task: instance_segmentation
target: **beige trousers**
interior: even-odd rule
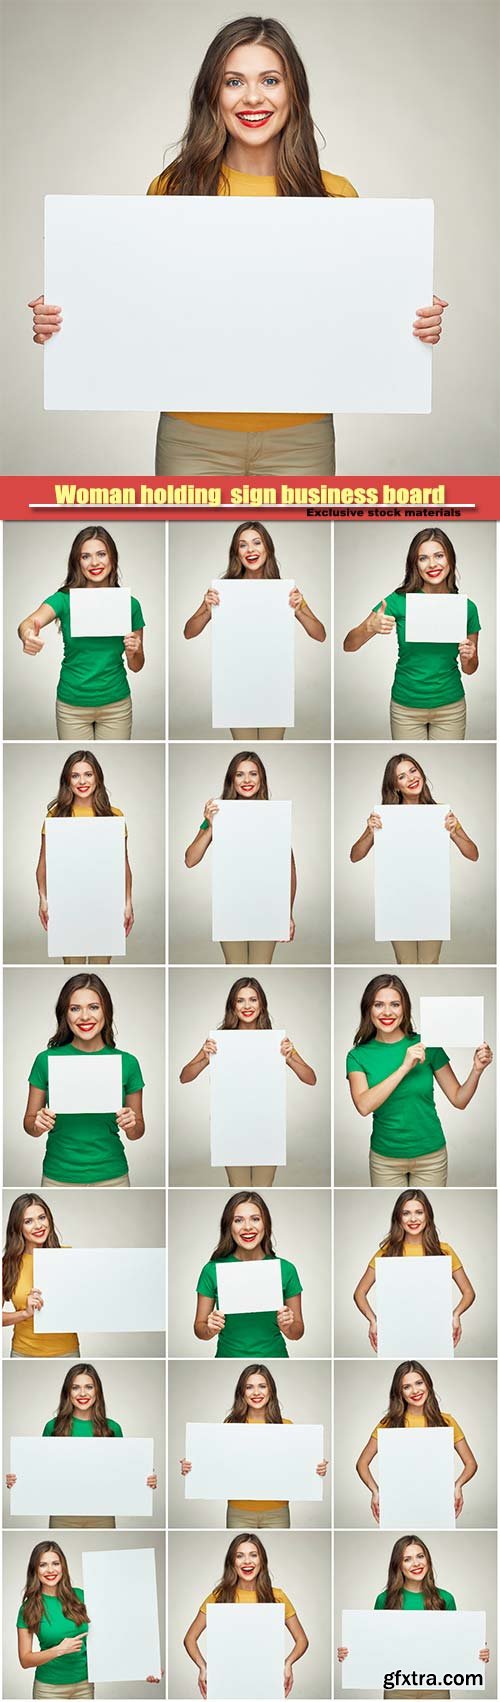
[[[226,964],[271,964],[277,942],[259,941],[219,941]]]
[[[284,1507],[257,1511],[228,1505],[226,1516],[226,1528],[231,1529],[280,1529],[290,1529],[290,1515],[289,1504]]]
[[[116,1520],[114,1516],[79,1516],[49,1516],[49,1529],[116,1529]]]
[[[434,1152],[410,1159],[399,1159],[387,1157],[370,1149],[369,1160],[371,1187],[396,1187],[400,1189],[412,1185],[421,1188],[429,1186],[445,1187],[447,1183],[448,1163],[447,1147],[445,1146]]]
[[[409,941],[401,940],[392,942],[394,953],[398,964],[411,964],[430,965],[439,963],[442,941]]]
[[[63,1700],[76,1698],[87,1699],[94,1699],[94,1685],[87,1681],[83,1681],[74,1685],[51,1685],[35,1679],[32,1693],[32,1697],[40,1700],[45,1699],[49,1702],[50,1698]]]
[[[229,1184],[233,1187],[239,1187],[248,1185],[255,1186],[272,1186],[276,1173],[276,1167],[262,1166],[255,1166],[226,1167],[226,1172]]]
[[[182,477],[221,478],[253,474],[259,477],[269,475],[286,479],[293,476],[322,479],[335,473],[335,437],[332,415],[327,415],[321,420],[283,429],[252,433],[196,425],[164,412],[159,417],[156,445],[155,473],[166,478]]]
[[[252,727],[250,728],[230,728],[232,738],[237,741],[259,740],[263,741],[268,740],[284,740],[286,728],[262,728]]]
[[[66,740],[82,740],[86,743],[90,738],[96,741],[111,740],[130,740],[132,732],[132,700],[130,695],[122,700],[98,706],[78,706],[66,703],[56,698],[56,723],[58,738]]]
[[[437,1698],[441,1699],[450,1698],[450,1690],[437,1690],[435,1689],[427,1691],[423,1690],[400,1690],[384,1689],[383,1694],[384,1698],[406,1698],[408,1702],[408,1697],[414,1698],[427,1699]]]
[[[106,1179],[96,1183],[88,1184],[81,1183],[76,1177],[72,1183],[64,1183],[53,1179],[44,1173],[42,1173],[41,1184],[43,1186],[59,1188],[64,1188],[68,1186],[75,1186],[89,1188],[112,1188],[120,1187],[125,1188],[130,1187],[130,1180],[128,1172],[116,1178]]]
[[[391,734],[393,738],[403,742],[413,740],[464,740],[466,727],[466,702],[464,697],[454,703],[433,708],[428,706],[417,708],[400,705],[393,699],[390,704],[390,714]]]
[[[87,957],[83,956],[67,956],[62,958],[65,964],[108,964],[112,961],[110,956],[91,956]]]
[[[26,1355],[12,1348],[10,1354],[10,1358],[21,1358],[19,1359],[34,1361],[37,1356]],[[50,1363],[54,1359],[68,1359],[75,1360],[75,1356],[74,1352],[69,1354],[65,1354],[50,1356]]]

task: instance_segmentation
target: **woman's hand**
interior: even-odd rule
[[[181,1458],[180,1462],[181,1470],[181,1475],[186,1476],[192,1469],[192,1463],[184,1458]]]
[[[393,632],[395,625],[395,617],[391,615],[386,615],[386,600],[383,598],[379,609],[371,612],[367,619],[367,626],[371,635],[388,635]]]
[[[41,629],[41,623],[35,618],[31,627],[26,630],[22,642],[23,652],[28,655],[37,655],[44,647],[44,641],[38,637]]]
[[[212,608],[220,605],[220,596],[217,590],[209,588],[206,592],[203,601],[211,619],[211,614]]]
[[[10,1490],[14,1487],[17,1481],[17,1475],[12,1473],[6,1473],[6,1487]]]
[[[413,335],[422,342],[434,345],[438,343],[441,338],[443,314],[449,303],[434,295],[432,306],[427,306],[416,310],[416,318],[413,324]]]
[[[368,1337],[370,1345],[375,1352],[377,1352],[378,1343],[377,1328],[376,1321],[369,1323]]]
[[[415,1066],[420,1063],[425,1063],[426,1052],[425,1047],[421,1042],[418,1042],[408,1047],[402,1067],[406,1073],[410,1073]]]
[[[155,1491],[157,1487],[157,1475],[158,1474],[154,1473],[147,1477],[146,1482],[147,1487]]]
[[[39,894],[39,904],[38,913],[41,924],[45,931],[48,932],[48,922],[49,918],[47,898],[45,894]]]
[[[369,829],[373,834],[382,829],[382,821],[380,817],[376,812],[372,812],[367,819],[367,825]]]
[[[473,1063],[473,1067],[477,1074],[481,1074],[491,1063],[493,1059],[493,1054],[491,1049],[487,1043],[475,1049]]]
[[[343,1662],[347,1657],[349,1653],[349,1649],[346,1647],[339,1647],[337,1650],[337,1654],[339,1662]]]
[[[87,1632],[85,1631],[76,1636],[63,1638],[55,1647],[54,1652],[54,1658],[58,1658],[67,1654],[72,1654],[80,1651]]]
[[[131,1107],[125,1106],[116,1113],[116,1120],[119,1128],[125,1132],[135,1129],[137,1120],[135,1112]]]
[[[488,1646],[479,1651],[479,1659],[487,1664],[490,1659],[490,1652]]]
[[[126,902],[124,912],[124,929],[126,938],[128,938],[134,924],[135,918],[131,899],[127,899]]]
[[[454,1311],[452,1315],[453,1341],[453,1346],[456,1347],[462,1336],[462,1329],[460,1315]]]
[[[476,652],[475,635],[471,635],[463,641],[459,643],[458,647],[461,663],[467,663],[475,659]]]
[[[62,309],[58,306],[50,305],[45,303],[43,294],[28,303],[28,307],[33,310],[33,341],[37,344],[43,345],[55,334],[59,331],[62,323]]]
[[[207,1667],[205,1662],[199,1667],[198,1686],[200,1693],[203,1698],[207,1698]]]
[[[43,1134],[52,1130],[56,1122],[56,1114],[47,1107],[42,1107],[36,1114],[34,1121],[34,1130],[37,1135]]]
[[[316,1470],[316,1474],[322,1477],[326,1477],[328,1466],[328,1460],[323,1460],[318,1463]]]
[[[162,1676],[163,1678],[164,1668],[159,1676],[152,1675],[148,1675],[145,1681],[146,1683],[155,1684],[159,1684],[161,1681]]]
[[[372,1492],[371,1497],[371,1510],[376,1523],[379,1524],[380,1516],[380,1512],[379,1491],[377,1490]]]
[[[458,1517],[463,1508],[463,1493],[461,1487],[456,1483],[454,1491],[454,1504],[455,1516]]]
[[[292,1041],[287,1036],[280,1042],[280,1053],[287,1059],[293,1055],[294,1049]]]
[[[207,1038],[202,1048],[202,1052],[208,1062],[211,1056],[217,1055],[217,1041]]]
[[[293,1665],[288,1657],[285,1661],[284,1670],[284,1697],[286,1698],[290,1695],[293,1685],[294,1680],[293,1669]]]
[[[129,660],[140,651],[142,641],[140,634],[132,632],[128,634],[124,635],[123,642],[126,655]]]
[[[444,824],[445,828],[450,834],[455,831],[458,825],[458,819],[450,809],[445,817]]]
[[[225,1314],[214,1307],[207,1317],[207,1328],[210,1335],[219,1335],[225,1326]]]
[[[303,601],[303,593],[299,588],[294,587],[289,594],[289,605],[295,612],[299,609]]]
[[[289,1326],[293,1324],[294,1316],[292,1309],[284,1305],[276,1314],[277,1321],[280,1331],[286,1330]]]
[[[219,810],[219,805],[215,800],[211,799],[204,805],[204,817],[211,825],[215,816],[215,815]]]
[[[32,1289],[29,1293],[27,1297],[25,1309],[29,1318],[32,1316],[34,1311],[41,1310],[44,1304],[42,1295],[40,1289]]]

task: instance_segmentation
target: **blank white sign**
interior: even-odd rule
[[[444,822],[449,806],[444,804],[432,806],[375,806],[383,825],[374,835],[375,887],[375,940],[450,940],[450,840]]]
[[[13,1437],[11,1443],[11,1471],[17,1475],[17,1481],[10,1495],[11,1514],[50,1515],[78,1515],[152,1516],[152,1491],[145,1482],[153,1471],[153,1439],[84,1437]]]
[[[231,1699],[238,1702],[264,1699],[268,1702],[284,1696],[285,1626],[283,1604],[208,1603],[206,1636],[207,1658],[207,1694],[210,1702]]]
[[[454,1493],[454,1438],[452,1426],[433,1428],[379,1429],[377,1437],[378,1449],[377,1462],[380,1497],[380,1528],[387,1530],[455,1530]]]
[[[192,1470],[184,1478],[186,1499],[275,1499],[321,1501],[323,1497],[323,1478],[317,1474],[316,1467],[324,1456],[323,1426],[319,1425],[280,1425],[260,1423],[245,1424],[188,1423],[186,1427],[186,1445],[185,1458],[191,1462]]]
[[[165,1254],[162,1248],[121,1248],[111,1247],[34,1249],[33,1283],[42,1291],[44,1306],[34,1314],[34,1333],[74,1331],[105,1332],[163,1331],[165,1327]]]
[[[60,1056],[55,1053],[48,1056],[49,1107],[57,1114],[87,1114],[117,1112],[122,1108],[122,1059],[120,1054],[115,1056],[107,1054]]]
[[[409,1355],[423,1361],[427,1358],[453,1358],[452,1320],[452,1288],[451,1257],[447,1255],[396,1257],[381,1257],[376,1260],[375,1308],[377,1316],[378,1356],[384,1358],[406,1359]]]
[[[289,603],[289,596],[295,584],[293,579],[250,582],[236,580],[214,579],[211,587],[219,592],[220,604],[212,608],[212,724],[214,728],[255,725],[260,728],[289,727],[294,726],[294,706],[295,614]]]
[[[458,643],[466,639],[467,633],[467,596],[460,594],[443,594],[435,595],[418,593],[406,593],[405,604],[405,637],[407,642]]]
[[[124,926],[125,886],[125,823],[123,817],[47,818],[45,826],[48,913],[48,957],[75,956],[124,956],[126,949]]]
[[[211,1030],[210,1038],[216,1041],[218,1051],[210,1060],[211,1165],[284,1165],[286,1161],[286,1062],[280,1051],[280,1045],[286,1034],[281,1030],[246,1032]]]
[[[422,1043],[427,1046],[441,1046],[448,1050],[454,1047],[474,1048],[484,1043],[484,996],[422,996],[420,1000],[420,1031]]]
[[[160,1678],[161,1664],[155,1559],[155,1549],[133,1547],[129,1549],[82,1552],[84,1600],[90,1619],[87,1648],[89,1681],[96,1683],[131,1681],[144,1682],[149,1675]]]
[[[283,1305],[282,1277],[280,1260],[276,1259],[216,1263],[218,1307],[224,1314],[254,1313],[279,1310]]]
[[[479,1651],[486,1644],[486,1615],[480,1611],[428,1611],[410,1612],[402,1610],[347,1610],[342,1613],[342,1646],[349,1648],[349,1654],[342,1664],[342,1687],[360,1692],[364,1690],[383,1691],[385,1676],[402,1671],[408,1691],[423,1687],[406,1682],[414,1674],[437,1674],[437,1688],[444,1673],[483,1674],[483,1684],[487,1669],[479,1660]]]
[[[94,588],[70,589],[70,624],[71,638],[121,636],[132,631],[131,592],[126,587]]]
[[[220,800],[213,822],[213,893],[212,938],[216,940],[288,940],[290,928],[291,880],[291,805],[290,801],[243,800]]]

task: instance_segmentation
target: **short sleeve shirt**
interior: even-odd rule
[[[72,1113],[57,1113],[55,1125],[48,1135],[44,1161],[44,1172],[51,1180],[70,1185],[98,1183],[128,1174],[128,1163],[114,1112],[88,1113],[76,1111]],[[121,1058],[122,1080],[121,1103],[116,1106],[116,1111],[121,1109],[128,1095],[142,1089],[144,1080],[137,1058],[118,1048],[105,1046],[91,1056],[97,1060],[108,1055]],[[49,1105],[49,1058],[62,1057],[81,1058],[84,1054],[71,1043],[56,1049],[46,1049],[35,1058],[29,1077],[29,1083],[43,1091]]]
[[[71,638],[70,593],[60,590],[44,598],[60,621],[64,647],[63,658],[57,692],[60,701],[78,706],[97,706],[121,701],[131,694],[123,658],[123,636]],[[142,630],[145,624],[141,606],[137,599],[131,597],[132,631]]]
[[[414,1065],[386,1100],[373,1114],[371,1145],[374,1151],[388,1157],[401,1158],[414,1158],[437,1151],[445,1146],[445,1138],[434,1102],[434,1074],[450,1060],[442,1047],[426,1047],[425,1062]],[[413,1034],[393,1043],[373,1039],[350,1050],[346,1062],[346,1073],[364,1072],[369,1089],[378,1085],[400,1068],[410,1047],[419,1043],[420,1035]]]
[[[458,647],[456,643],[406,642],[406,595],[395,591],[386,596],[386,613],[395,617],[398,646],[398,657],[392,689],[392,697],[396,703],[410,707],[438,707],[460,701],[465,694],[458,662]],[[480,625],[477,607],[471,599],[467,599],[467,635],[479,633]],[[382,607],[379,601],[374,609]]]
[[[264,1358],[268,1355],[277,1358],[288,1357],[287,1345],[276,1321],[276,1313],[274,1312],[227,1314],[224,1328],[217,1337],[216,1357]],[[209,1297],[218,1308],[217,1283],[217,1265],[212,1259],[203,1267],[197,1285],[197,1292]],[[302,1291],[302,1286],[295,1266],[284,1258],[280,1258],[284,1302]],[[232,1253],[225,1262],[239,1262]]]

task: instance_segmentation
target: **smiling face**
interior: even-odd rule
[[[97,1391],[93,1378],[87,1373],[79,1373],[72,1382],[70,1392],[70,1398],[76,1415],[88,1415],[91,1411],[95,1404]]]
[[[407,1237],[412,1238],[421,1236],[426,1226],[427,1220],[426,1212],[424,1206],[415,1198],[406,1202],[402,1208],[400,1221]]]
[[[62,1565],[58,1555],[53,1549],[48,1548],[40,1557],[37,1568],[37,1575],[43,1590],[48,1589],[53,1590],[60,1582],[62,1578]]]
[[[251,1588],[255,1583],[261,1568],[261,1562],[258,1550],[252,1541],[240,1543],[234,1555],[234,1564],[238,1578],[245,1588]]]
[[[252,1412],[264,1410],[268,1404],[270,1399],[270,1389],[266,1378],[260,1373],[253,1373],[248,1379],[244,1387],[244,1397],[248,1407]]]
[[[400,1031],[404,1013],[402,1001],[398,991],[393,987],[387,987],[379,990],[376,995],[370,1011],[371,1021],[378,1034],[384,1036],[388,1034],[395,1034]]]
[[[248,576],[261,576],[267,560],[267,552],[262,539],[256,530],[250,527],[240,534],[237,546],[237,554]]]
[[[112,571],[112,563],[105,543],[97,538],[90,538],[84,543],[81,549],[79,560],[79,564],[84,578],[89,585],[99,586],[107,581]]]
[[[401,1561],[401,1567],[405,1581],[418,1582],[422,1582],[428,1570],[428,1563],[424,1552],[421,1546],[416,1544],[408,1544],[404,1551]]]
[[[233,783],[237,796],[243,798],[257,798],[261,785],[261,777],[257,765],[250,759],[241,760],[234,774]]]
[[[248,1028],[255,1025],[261,1013],[261,1003],[258,993],[250,986],[242,988],[236,997],[234,1003],[234,1010],[237,1017],[239,1026],[243,1028]]]
[[[86,760],[73,764],[69,777],[69,784],[76,799],[90,801],[96,789],[97,779],[92,767]]]
[[[261,1244],[265,1234],[265,1225],[260,1211],[257,1205],[249,1200],[240,1204],[236,1209],[231,1224],[231,1232],[234,1242],[238,1247],[247,1251],[253,1251]]]
[[[290,108],[284,62],[277,52],[263,44],[245,43],[233,49],[226,60],[219,98],[219,107],[228,137],[246,145],[257,153],[262,144],[272,141],[278,146],[278,139],[288,119]]]
[[[411,800],[418,798],[422,791],[424,783],[422,775],[417,765],[409,760],[403,759],[398,765],[396,771],[396,785],[403,798]]]
[[[420,545],[417,555],[417,568],[424,587],[446,591],[451,568],[446,552],[442,544],[435,539],[431,539]]]
[[[44,1245],[50,1232],[50,1222],[42,1205],[34,1204],[26,1208],[22,1220],[22,1233],[27,1247]]]
[[[102,1004],[97,992],[90,988],[80,988],[71,997],[67,1006],[66,1017],[68,1027],[74,1035],[82,1039],[89,1040],[95,1039],[103,1030],[105,1023],[105,1016]]]
[[[421,1410],[425,1404],[429,1393],[429,1387],[421,1373],[414,1370],[407,1373],[402,1379],[400,1385],[400,1392],[403,1399],[407,1404]]]

